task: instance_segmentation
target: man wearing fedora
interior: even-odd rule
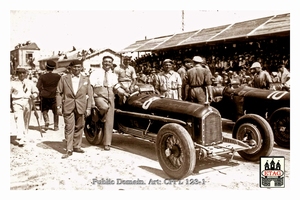
[[[27,71],[24,67],[19,67],[16,69],[16,73],[18,78],[14,80],[11,81],[10,95],[11,95],[12,100],[12,104],[14,115],[16,135],[16,141],[19,146],[23,146],[26,142],[26,138],[28,131],[31,114],[33,100],[37,98],[39,92],[37,88],[33,82],[28,79],[27,78]]]
[[[66,154],[63,155],[62,158],[67,158],[72,155],[73,152],[84,153],[84,152],[81,148],[83,131],[85,120],[85,116],[89,116],[91,114],[92,96],[93,96],[92,89],[90,83],[89,77],[84,76],[81,74],[82,68],[82,64],[81,60],[72,60],[69,65],[71,73],[62,76],[58,83],[56,94],[57,111],[58,115],[63,115],[65,124],[65,138],[67,143]]]
[[[202,58],[199,56],[194,56],[193,59],[194,63],[194,67],[187,71],[187,84],[189,88],[189,92],[191,101],[196,103],[203,104],[206,102],[206,94],[212,101],[212,91],[211,87],[212,83],[212,79],[211,72],[205,67],[202,66],[203,62],[204,62]],[[207,88],[207,92],[206,91]]]
[[[48,130],[49,124],[49,119],[48,110],[52,110],[53,113],[54,131],[60,130],[59,129],[58,123],[59,125],[59,116],[57,115],[56,102],[56,91],[57,85],[61,77],[60,75],[56,73],[52,73],[56,66],[55,62],[51,60],[48,60],[46,66],[47,73],[44,74],[39,77],[37,84],[37,88],[39,89],[41,104],[41,109],[44,121],[45,121],[45,130]]]

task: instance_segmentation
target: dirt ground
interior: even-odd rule
[[[228,162],[229,156],[197,162],[194,173],[190,176],[180,181],[176,181],[169,179],[160,166],[156,155],[154,143],[135,138],[129,135],[114,133],[111,151],[104,151],[102,146],[91,146],[84,137],[82,147],[86,152],[83,154],[75,153],[67,159],[61,159],[62,154],[65,153],[66,143],[63,141],[64,137],[63,129],[64,125],[62,116],[60,119],[60,131],[53,131],[53,124],[50,124],[50,129],[44,133],[41,138],[36,119],[33,114],[30,123],[30,128],[28,136],[28,143],[23,147],[19,147],[14,144],[10,143],[10,190],[128,190],[207,190],[256,190],[265,191],[268,189],[259,187],[259,163],[248,162],[242,159],[237,153],[231,162]],[[275,146],[271,155],[278,156],[285,156],[285,188],[280,190],[285,190],[290,189],[290,150]],[[10,114],[12,124],[13,114]],[[278,188],[273,188],[269,190],[278,190]],[[41,125],[45,125],[44,124],[40,118]]]

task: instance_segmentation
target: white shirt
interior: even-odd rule
[[[37,98],[38,90],[32,82],[33,81],[27,80],[29,79],[24,79],[23,82],[18,79],[17,80],[11,81],[11,90],[12,98],[30,98],[31,93],[32,94],[35,94],[35,98],[36,96]],[[27,89],[26,94],[25,91],[23,89],[23,83],[24,83]]]
[[[118,76],[110,70],[107,72],[105,72],[105,70],[101,68],[99,69],[97,69],[91,73],[90,78],[90,82],[93,87],[104,87],[105,85],[105,73],[107,73],[107,87],[112,87],[118,83]]]
[[[76,76],[72,75],[72,83],[74,94],[76,94],[79,86],[80,75]]]

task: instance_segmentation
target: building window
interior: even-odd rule
[[[26,63],[33,68],[35,67],[33,53],[31,52],[27,52],[26,55]]]
[[[26,60],[32,60],[33,58],[33,54],[31,53],[27,53],[26,56]]]

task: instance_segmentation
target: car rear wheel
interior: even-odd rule
[[[94,145],[99,145],[101,142],[103,138],[102,124],[101,124],[100,120],[96,121],[97,122],[93,121],[93,115],[89,115],[91,116],[86,117],[85,122],[84,131],[86,140],[91,144]]]
[[[247,114],[238,119],[235,124],[233,130],[233,137],[246,143],[253,148],[238,152],[240,156],[247,160],[252,161],[258,161],[261,156],[269,156],[273,149],[274,142],[274,138],[272,130],[269,124],[265,119],[258,115],[254,114]]]
[[[270,118],[270,124],[272,128],[274,135],[274,139],[276,143],[280,146],[287,148],[290,148],[290,108],[280,108],[273,113]]]
[[[193,171],[195,167],[196,161],[196,157],[194,145],[192,140],[188,132],[183,127],[179,125],[174,123],[170,123],[165,125],[159,130],[156,141],[156,147],[158,159],[161,166],[165,173],[170,177],[176,179],[181,179],[190,175]]]

